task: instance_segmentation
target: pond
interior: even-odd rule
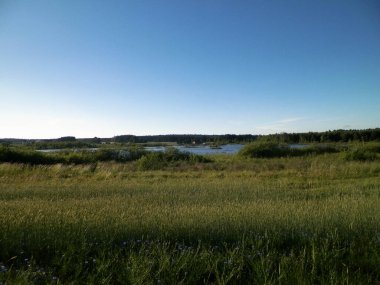
[[[181,151],[196,154],[202,155],[209,154],[234,154],[238,152],[244,146],[241,144],[226,144],[216,148],[205,145],[199,146],[185,146],[181,145],[179,146],[175,146],[173,147]],[[145,147],[145,150],[152,151],[165,151],[167,147],[161,146],[157,146],[155,147]]]
[[[69,149],[40,149],[35,151],[46,153],[52,153],[66,151],[78,152],[79,151],[91,151],[93,152],[99,149],[100,148],[85,148],[75,149],[71,149],[67,148]]]
[[[195,154],[203,155],[210,154],[237,154],[244,145],[242,144],[226,144],[218,147],[211,147],[207,145],[193,146],[186,146],[184,145],[172,146],[180,151],[187,152]],[[150,151],[165,151],[167,147],[163,146],[151,146],[149,147],[144,147],[145,150]],[[63,151],[65,149],[44,149],[37,151],[42,152],[50,153]],[[304,148],[309,145],[303,144],[289,144],[288,146],[291,148]],[[71,151],[83,151],[81,150],[90,151],[95,151],[99,148],[85,148],[83,149],[71,149]],[[69,148],[65,150],[70,150]]]
[[[289,148],[298,149],[302,149],[308,147],[308,145],[306,144],[301,144],[296,143],[292,144],[289,144],[288,146]]]
[[[173,147],[180,151],[203,155],[208,154],[234,154],[238,152],[243,146],[242,144],[226,144],[219,147],[211,147],[206,145],[196,146],[191,146],[179,145]],[[74,151],[72,152],[81,151],[95,151],[99,148],[83,148],[81,149],[42,149],[36,151],[47,153],[53,153],[63,151]],[[144,147],[145,150],[150,151],[163,151],[167,150],[165,146],[152,146],[150,147]]]

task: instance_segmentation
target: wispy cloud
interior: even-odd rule
[[[286,118],[275,122],[281,124],[285,124],[295,122],[300,121],[304,119],[303,117],[294,117],[290,118]]]
[[[301,117],[293,117],[289,118],[286,118],[276,121],[263,125],[257,127],[257,129],[268,133],[282,132],[289,131],[289,129],[293,123],[305,120],[305,118]]]

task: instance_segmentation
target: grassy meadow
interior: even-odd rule
[[[11,163],[0,163],[0,284],[380,284],[380,160],[375,157],[369,160],[349,159],[340,153],[326,153],[317,155],[271,158],[245,158],[238,155],[214,155],[203,161],[176,161],[156,170],[142,167],[141,159],[124,163],[108,161],[76,165],[68,164],[35,165]]]

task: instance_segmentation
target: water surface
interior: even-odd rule
[[[175,146],[173,147],[179,150],[179,151],[202,155],[209,154],[234,154],[238,152],[244,146],[241,144],[226,144],[216,148],[205,145],[197,146],[185,146],[183,145]],[[155,146],[153,147],[145,147],[145,150],[150,151],[165,151],[167,147],[161,146]]]

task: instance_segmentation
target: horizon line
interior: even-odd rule
[[[266,134],[254,134],[250,133],[240,134],[233,133],[215,134],[186,133],[156,134],[151,134],[141,135],[127,134],[115,135],[111,137],[100,137],[96,136],[92,137],[77,137],[72,135],[68,135],[52,138],[36,138],[4,137],[0,138],[0,140],[54,140],[62,138],[72,137],[76,139],[91,139],[95,138],[104,139],[110,139],[121,136],[147,137],[152,136],[224,136],[228,135],[239,136],[247,136],[245,135],[254,136],[265,136],[285,134],[293,134],[316,133],[321,133],[339,131],[356,131],[375,130],[380,128],[379,126],[374,128],[350,129],[337,129],[322,131],[318,131],[296,132],[281,132]]]

